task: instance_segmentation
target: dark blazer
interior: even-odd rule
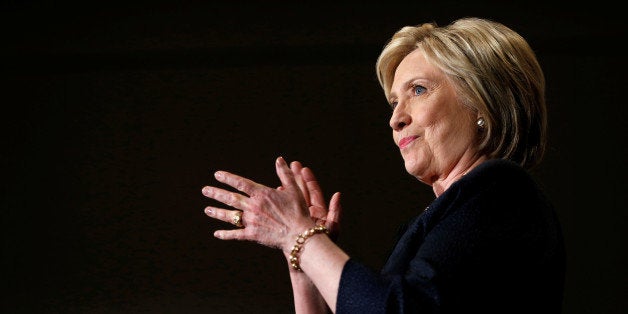
[[[429,205],[427,209],[408,223],[407,229],[401,236],[387,262],[379,274],[351,259],[344,265],[337,300],[337,313],[560,313],[564,288],[565,262],[564,244],[559,222],[552,207],[530,175],[515,163],[503,160],[490,160],[481,164],[452,185]]]

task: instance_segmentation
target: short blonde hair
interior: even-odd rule
[[[479,151],[491,158],[499,158],[511,160],[529,170],[540,163],[545,152],[546,140],[547,117],[545,99],[545,81],[543,72],[532,49],[524,38],[511,29],[499,23],[484,19],[471,17],[459,19],[442,28],[433,23],[427,23],[416,26],[406,26],[397,31],[383,49],[376,63],[376,70],[379,81],[388,100],[396,69],[402,60],[414,50],[421,49],[428,60],[442,70],[453,83],[462,102],[483,117],[486,123],[480,134]]]

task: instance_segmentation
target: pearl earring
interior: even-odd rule
[[[480,117],[476,122],[477,126],[481,129],[483,129],[485,125],[486,124],[484,119]]]

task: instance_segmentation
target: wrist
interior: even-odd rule
[[[304,231],[296,236],[296,237],[288,255],[288,261],[293,271],[301,271],[300,262],[300,256],[306,245],[309,239],[320,234],[325,235],[329,233],[328,229],[322,225],[317,225],[314,227],[308,228]]]

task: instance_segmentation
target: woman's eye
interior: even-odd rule
[[[422,86],[416,85],[417,86],[413,86],[413,91],[415,95],[420,95],[426,91],[426,88]]]
[[[398,103],[399,102],[394,101],[396,102],[391,102],[390,105],[391,109],[393,110],[397,107]]]

